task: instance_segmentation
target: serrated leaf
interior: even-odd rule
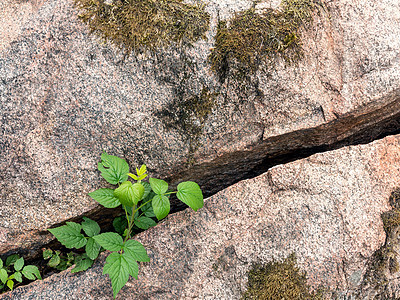
[[[134,224],[139,228],[146,230],[149,228],[154,226],[158,224],[153,220],[150,218],[143,216],[140,217],[134,220]]]
[[[123,235],[123,234],[125,230],[128,226],[128,224],[125,216],[119,216],[121,217],[116,217],[113,222],[113,226],[115,230],[118,234]]]
[[[113,251],[117,251],[121,250],[123,245],[123,241],[122,237],[118,234],[113,232],[106,232],[108,233],[103,233],[92,238],[101,246],[105,249],[108,250]]]
[[[89,196],[103,206],[107,208],[113,208],[117,207],[121,204],[119,200],[114,195],[114,189],[102,188],[88,194]]]
[[[177,190],[178,190],[177,194],[177,198],[186,204],[190,207],[195,211],[196,211],[204,205],[202,192],[198,184],[194,182],[188,181],[187,182],[183,182],[178,185]]]
[[[147,252],[144,246],[139,242],[135,240],[129,240],[125,243],[124,247],[124,251],[126,254],[131,256],[134,260],[144,262],[149,262],[150,258],[148,257]]]
[[[124,160],[120,158],[115,156],[109,155],[104,152],[101,156],[101,161],[98,165],[98,168],[101,173],[102,177],[108,182],[115,185],[128,179],[129,167],[128,163]]]
[[[88,257],[93,260],[97,258],[99,254],[101,246],[92,238],[89,238],[86,245],[85,250]]]
[[[9,266],[13,264],[20,258],[18,254],[15,254],[8,256],[6,260],[6,266]]]
[[[117,253],[112,253],[106,258],[106,263],[103,269],[103,274],[109,274],[113,290],[114,299],[118,293],[121,289],[127,282],[129,278],[129,268],[126,259],[123,259],[121,254]]]
[[[14,282],[12,280],[8,280],[7,282],[7,286],[11,289],[9,290],[13,290]]]
[[[90,237],[92,237],[99,234],[101,229],[97,222],[94,221],[86,217],[83,217],[84,221],[83,223],[82,221],[82,227],[85,233]]]
[[[144,175],[147,171],[146,165],[144,163],[140,168],[140,169],[139,171],[136,167],[136,169],[138,176]]]
[[[59,255],[53,255],[47,264],[49,266],[53,268],[57,267],[60,263],[61,260]]]
[[[16,261],[14,265],[14,269],[17,271],[20,271],[22,268],[24,264],[24,258],[22,257],[17,260]]]
[[[135,180],[139,180],[139,179],[135,174],[129,173],[128,172],[128,176],[129,176]]]
[[[35,277],[41,280],[42,278],[39,271],[38,267],[37,267],[33,265],[28,265],[23,268],[22,273],[27,279],[31,280],[35,280]]]
[[[16,272],[13,274],[16,281],[21,282],[22,282],[22,276],[21,272],[17,271],[19,272]]]
[[[93,265],[94,260],[91,259],[85,255],[82,255],[77,257],[75,262],[75,266],[71,271],[71,273],[75,273],[87,270],[89,268]]]
[[[77,249],[81,248],[86,245],[86,240],[83,234],[80,233],[81,229],[81,225],[78,224],[73,222],[67,222],[67,225],[47,230],[52,233],[57,239],[63,245],[68,248],[77,248]]]
[[[157,194],[161,194],[165,193],[168,189],[168,183],[162,180],[154,178],[149,178],[149,180],[152,190]]]
[[[144,192],[144,188],[142,184],[138,183],[133,184],[129,181],[124,181],[114,192],[114,196],[119,199],[119,200],[123,205],[127,206],[132,207],[138,203],[141,199],[143,196]]]
[[[128,269],[129,274],[136,279],[138,279],[138,273],[139,269],[136,260],[133,259],[132,256],[128,255],[124,252],[122,255],[122,257],[126,262]]]
[[[8,280],[8,275],[7,271],[3,268],[1,268],[0,271],[0,279],[3,284],[6,284],[7,278]]]
[[[152,205],[154,213],[156,216],[158,220],[160,220],[167,216],[170,210],[170,203],[168,197],[167,197],[164,195],[155,195],[153,199],[152,200]]]
[[[52,257],[53,255],[53,251],[50,249],[44,249],[43,252],[43,258],[46,260]]]

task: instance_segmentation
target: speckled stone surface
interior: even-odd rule
[[[137,236],[148,250],[152,262],[140,265],[139,280],[130,280],[116,299],[238,299],[246,289],[247,273],[252,264],[283,258],[294,252],[301,269],[307,271],[309,284],[315,288],[319,286],[330,289],[335,297],[355,295],[367,266],[369,257],[383,244],[385,237],[380,214],[390,209],[388,198],[393,189],[400,186],[400,134],[365,145],[347,147],[342,149],[324,153],[276,167],[258,177],[238,183],[207,199],[204,207],[197,212],[186,210],[171,216],[157,226]],[[40,282],[36,282],[0,296],[1,300],[16,299],[112,299],[111,287],[106,276],[101,275],[104,253],[99,263],[85,273],[73,275],[65,271]],[[396,294],[400,294],[399,283],[395,278],[393,284],[397,283]]]
[[[84,213],[97,205],[86,194],[105,185],[95,168],[102,150],[126,158],[133,167],[145,162],[153,176],[168,177],[187,167],[190,137],[178,128],[169,128],[158,115],[161,110],[176,110],[177,87],[188,97],[199,95],[204,87],[220,93],[199,137],[200,147],[193,156],[194,164],[186,173],[174,180],[191,178],[208,189],[220,185],[216,180],[227,183],[271,154],[284,152],[287,148],[325,143],[346,137],[354,126],[361,131],[365,123],[374,124],[380,119],[400,112],[399,92],[400,80],[400,3],[396,0],[375,1],[353,0],[327,1],[331,17],[317,15],[312,29],[304,33],[304,59],[297,65],[286,67],[279,60],[274,68],[255,74],[254,83],[260,91],[249,92],[247,101],[240,101],[235,86],[226,82],[221,85],[210,68],[207,58],[215,35],[218,17],[227,18],[234,12],[248,8],[251,1],[210,1],[206,9],[212,17],[207,41],[200,41],[185,52],[175,49],[161,51],[155,55],[126,58],[110,45],[105,45],[94,36],[89,36],[86,27],[79,21],[71,0],[48,0],[41,3],[9,38],[0,52],[0,252],[19,245],[11,238],[22,229],[42,230],[53,224]],[[374,111],[383,111],[384,115],[369,119],[363,117]],[[304,130],[317,127],[315,138],[310,138]],[[13,20],[14,10],[4,13],[8,20]],[[354,116],[361,117],[341,123],[335,121]],[[264,1],[266,6],[276,7],[277,1]],[[342,124],[340,128],[330,129],[331,124]],[[189,70],[184,62],[190,61],[192,66]],[[183,82],[184,75],[188,72],[191,76]],[[207,168],[200,167],[205,163],[209,164]]]

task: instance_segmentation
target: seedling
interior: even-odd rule
[[[19,283],[23,282],[23,277],[30,280],[42,279],[39,271],[37,267],[33,265],[24,265],[24,258],[16,254],[7,257],[5,263],[0,259],[0,292],[3,292],[8,289],[13,290],[15,283],[15,281]]]
[[[110,184],[117,185],[116,189],[102,188],[90,193],[89,196],[106,208],[118,208],[121,204],[126,216],[114,219],[113,226],[117,232],[108,232],[102,233],[98,224],[94,221],[85,217],[83,223],[68,222],[63,227],[48,229],[64,246],[70,249],[74,248],[79,249],[85,247],[85,254],[75,259],[75,267],[71,272],[85,270],[90,267],[98,256],[102,248],[111,252],[106,259],[102,274],[108,274],[111,281],[114,297],[128,281],[130,276],[137,279],[139,270],[138,262],[150,262],[145,247],[139,242],[132,239],[132,231],[135,226],[142,229],[147,229],[155,225],[154,217],[160,220],[166,217],[170,211],[169,195],[176,194],[177,198],[196,211],[203,206],[203,194],[198,184],[190,181],[180,183],[177,187],[177,191],[169,191],[167,182],[154,178],[149,178],[148,182],[144,181],[148,176],[145,164],[136,169],[136,174],[130,173],[128,163],[121,158],[103,153],[98,168],[103,178]],[[61,254],[48,252],[48,258],[53,259]]]

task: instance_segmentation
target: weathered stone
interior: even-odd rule
[[[282,259],[295,252],[300,269],[307,271],[308,282],[313,288],[324,287],[332,298],[357,295],[371,256],[385,242],[385,233],[382,225],[381,214],[390,209],[389,196],[394,189],[400,186],[400,134],[365,145],[353,146],[312,156],[308,158],[275,167],[258,177],[238,183],[207,199],[204,207],[196,213],[188,209],[168,217],[166,221],[136,237],[148,250],[151,262],[140,265],[139,280],[130,280],[120,293],[117,299],[238,299],[246,289],[247,273],[253,264],[265,263],[274,259]],[[108,279],[101,274],[105,253],[100,260],[87,272],[73,275],[66,271],[5,294],[0,299],[31,299],[40,294],[40,299],[112,299],[112,292]],[[393,290],[398,298],[400,293],[398,288]],[[394,279],[391,284],[399,284],[398,279]]]
[[[279,60],[271,67],[254,75],[245,94],[234,81],[219,82],[207,59],[216,32],[218,17],[228,18],[233,12],[249,8],[252,1],[211,1],[206,8],[212,18],[207,40],[195,43],[192,48],[161,50],[153,55],[139,55],[126,58],[110,45],[100,43],[95,36],[89,36],[86,27],[79,21],[71,0],[48,0],[22,24],[18,34],[11,34],[0,53],[0,156],[0,253],[22,247],[12,237],[22,230],[40,232],[51,225],[82,214],[96,207],[95,202],[87,196],[88,192],[104,185],[95,167],[103,150],[127,159],[132,167],[146,162],[151,175],[170,179],[173,184],[189,178],[200,183],[207,195],[211,194],[243,178],[258,174],[275,159],[314,147],[325,150],[345,143],[364,142],[391,131],[398,131],[400,111],[400,66],[398,62],[400,45],[400,5],[397,0],[377,1],[356,1],[342,0],[328,3],[330,18],[325,14],[316,15],[313,27],[303,33],[304,57],[297,65],[287,66]],[[212,108],[208,105],[205,113],[183,118],[173,112],[192,112],[184,104],[202,96],[203,92],[215,101]],[[25,240],[35,241],[35,236],[28,236]],[[276,1],[265,3],[276,7]],[[189,133],[181,128],[194,128]],[[43,239],[36,234],[36,241]]]

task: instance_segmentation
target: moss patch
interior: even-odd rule
[[[248,282],[249,288],[243,296],[242,300],[259,299],[281,300],[312,299],[323,299],[322,292],[311,293],[309,287],[306,282],[306,273],[301,271],[296,265],[296,256],[293,254],[281,262],[270,262],[265,265],[255,265],[248,275]]]
[[[128,54],[134,51],[153,50],[158,47],[163,47],[168,46],[173,43],[180,43],[189,44],[203,38],[209,26],[209,16],[205,11],[203,6],[186,4],[181,0],[108,0],[108,2],[101,0],[75,0],[75,5],[80,11],[80,17],[88,26],[91,33],[96,33],[106,41],[110,41],[123,50]]]
[[[322,1],[312,0],[282,0],[281,9],[276,10],[270,9],[265,9],[258,12],[255,7],[236,14],[229,22],[221,21],[218,26],[215,44],[215,48],[212,51],[209,58],[213,69],[217,74],[222,83],[230,74],[241,79],[256,72],[262,63],[272,60],[277,57],[283,57],[288,63],[296,61],[302,57],[303,53],[301,48],[300,27],[307,27],[312,24],[312,18],[314,10],[323,6]]]
[[[390,278],[399,271],[398,254],[399,241],[398,237],[400,233],[400,188],[398,188],[390,195],[389,202],[393,208],[393,209],[387,212],[384,212],[381,216],[386,234],[386,240],[382,247],[373,254],[369,261],[369,265],[365,274],[363,280],[360,290],[360,293],[370,288],[374,289],[376,291],[374,299],[389,299],[391,296],[389,291],[386,287],[390,282]]]

